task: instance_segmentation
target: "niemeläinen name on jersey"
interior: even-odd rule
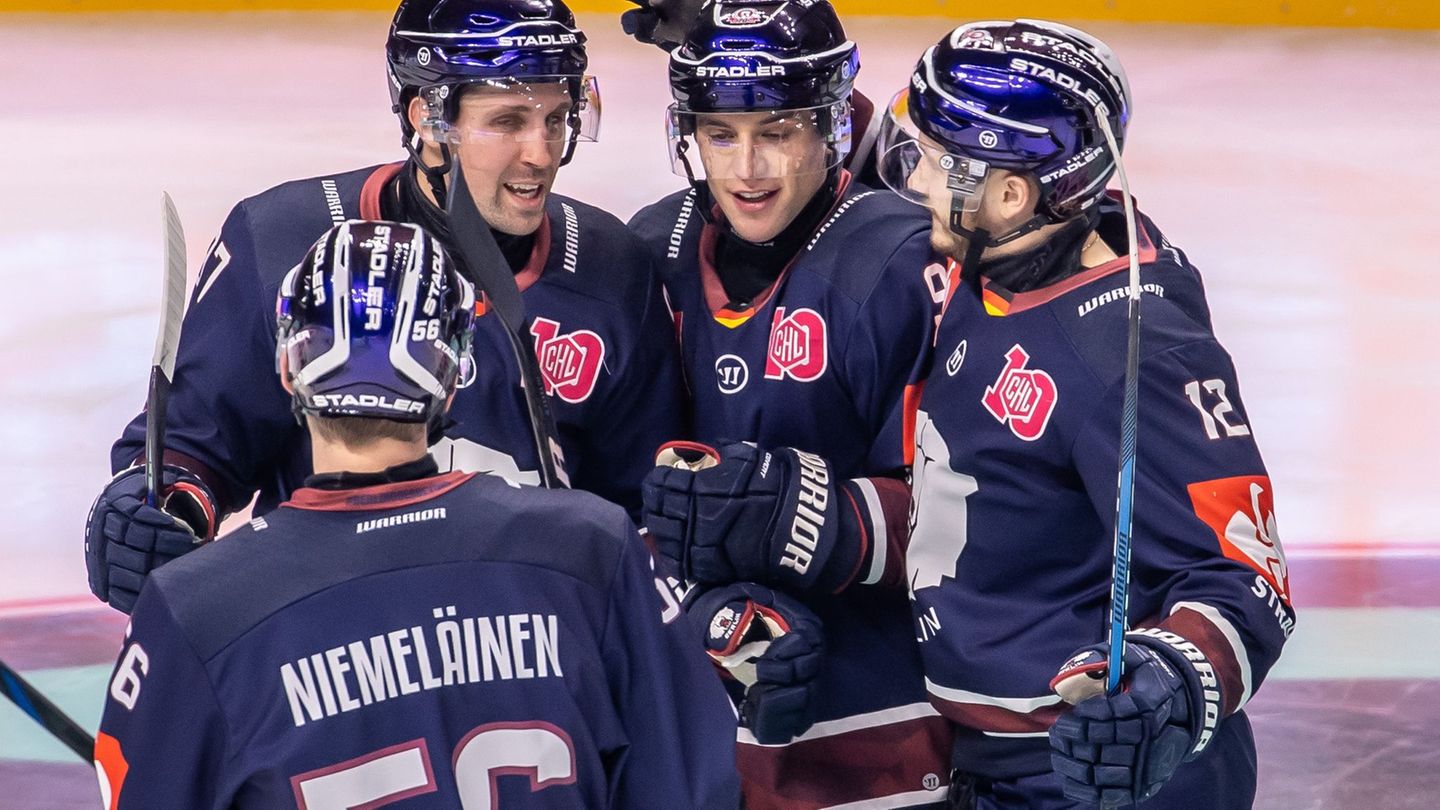
[[[397,697],[438,688],[499,680],[563,677],[558,655],[558,622],[554,614],[512,614],[456,618],[455,606],[434,609],[435,619],[444,619],[429,626],[417,625],[372,636],[297,659],[280,666],[281,679],[295,727]]]

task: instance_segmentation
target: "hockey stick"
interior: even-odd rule
[[[158,508],[163,484],[164,421],[185,305],[185,241],[178,213],[170,196],[162,192],[163,204],[162,219],[165,237],[160,326],[157,334],[150,377],[146,408],[145,470],[148,505]]]
[[[0,661],[0,690],[23,712],[53,735],[67,747],[88,763],[93,760],[95,742],[89,733],[2,661]]]
[[[1114,155],[1122,192],[1127,228],[1129,271],[1129,293],[1127,311],[1127,348],[1121,420],[1121,439],[1117,488],[1117,515],[1115,529],[1108,644],[1108,665],[1107,692],[1113,694],[1119,691],[1123,670],[1125,634],[1128,629],[1128,603],[1134,504],[1134,483],[1137,445],[1140,320],[1140,294],[1137,231],[1133,203],[1120,151],[1105,110],[1097,110],[1097,118],[1108,147]]]
[[[468,188],[460,161],[456,160],[452,171],[447,207],[451,232],[464,262],[471,270],[490,307],[499,318],[510,342],[519,367],[524,395],[540,467],[541,482],[546,488],[570,487],[562,450],[556,438],[556,430],[533,347],[525,337],[524,307],[520,292],[508,263],[495,240],[490,228],[478,210]]]

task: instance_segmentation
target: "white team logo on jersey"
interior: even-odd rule
[[[936,424],[925,410],[917,410],[915,426],[915,452],[912,474],[911,532],[906,559],[908,577],[912,599],[920,590],[941,585],[943,580],[955,578],[959,557],[967,544],[967,498],[979,490],[978,482],[973,476],[956,472],[951,466],[951,450]],[[935,629],[939,628],[938,619],[932,624]],[[928,636],[923,631],[917,635]]]
[[[964,363],[968,347],[968,341],[962,339],[948,358],[946,364],[946,371],[948,375],[952,377],[956,375]]]
[[[725,354],[717,358],[715,368],[718,390],[725,395],[734,394],[744,389],[748,381],[748,366],[742,358],[734,354]]]

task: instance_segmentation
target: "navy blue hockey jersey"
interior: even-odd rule
[[[1049,682],[1073,650],[1105,639],[1111,576],[1127,322],[1128,260],[1122,257],[1047,287],[1015,296],[982,278],[983,297],[958,284],[942,318],[932,370],[920,399],[914,471],[915,516],[906,563],[931,700],[959,729],[956,766],[994,779],[1050,771],[1046,730],[1067,706],[1049,689]],[[1130,601],[1131,625],[1178,636],[1195,647],[1197,674],[1217,685],[1212,709],[1217,719],[1239,711],[1271,668],[1293,626],[1285,561],[1276,532],[1272,488],[1248,422],[1230,357],[1214,337],[1199,273],[1142,216],[1140,231],[1142,318],[1137,468]],[[1123,214],[1110,202],[1100,227],[1109,244],[1124,244]]]
[[[847,182],[836,207],[777,281],[745,311],[731,311],[713,264],[718,227],[698,215],[694,191],[677,193],[639,212],[629,224],[655,252],[679,325],[683,365],[691,391],[696,439],[716,445],[732,440],[752,441],[763,447],[790,446],[828,458],[840,479],[903,474],[908,441],[904,402],[924,365],[946,280],[944,268],[932,260],[926,216],[896,196]],[[814,808],[868,800],[921,803],[941,797],[948,772],[948,729],[927,704],[904,591],[854,586],[839,596],[806,599],[825,623],[827,650],[815,727],[787,746],[761,746],[742,729],[739,759],[748,804],[768,808]],[[878,514],[870,482],[859,482],[865,501],[854,507]]]
[[[423,479],[341,491],[298,490],[293,501],[153,573],[139,599],[108,693],[95,755],[108,808],[297,808],[319,810],[386,805],[404,799],[405,808],[734,808],[739,800],[733,755],[734,715],[705,658],[679,624],[663,624],[644,545],[621,509],[586,493],[523,488],[493,477],[454,472]]]
[[[230,213],[199,277],[185,318],[166,417],[167,458],[198,473],[216,493],[223,514],[244,506],[258,489],[257,514],[263,514],[295,490],[310,470],[308,437],[298,425],[275,371],[275,296],[284,275],[328,227],[347,218],[380,218],[380,192],[404,164],[389,165],[287,183],[240,203]],[[601,210],[552,194],[529,264],[517,276],[572,484],[633,508],[638,506],[638,484],[653,463],[653,450],[681,430],[683,397],[669,314],[646,252],[618,220]],[[443,469],[499,473],[520,482],[538,483],[538,463],[512,350],[497,317],[478,321],[475,348],[478,375],[474,384],[458,392],[444,438],[431,450]],[[128,426],[112,450],[112,468],[125,468],[143,453],[145,419],[142,412]]]

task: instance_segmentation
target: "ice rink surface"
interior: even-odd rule
[[[1300,621],[1287,653],[1249,709],[1261,747],[1259,808],[1433,808],[1440,779],[1440,469],[1440,262],[1435,253],[1440,212],[1440,32],[1091,24],[1125,61],[1135,99],[1126,160],[1138,202],[1204,272],[1216,330],[1236,361],[1251,424],[1268,463]],[[0,658],[27,673],[84,723],[94,726],[124,620],[87,595],[81,544],[85,512],[108,476],[108,446],[142,403],[155,330],[161,257],[160,191],[173,195],[186,225],[192,277],[231,204],[277,183],[402,158],[384,77],[385,14],[246,14],[242,15],[0,16],[0,77],[6,100],[0,131],[10,201],[0,219],[0,278],[9,315],[0,320],[0,404],[0,503],[8,523],[0,533]],[[661,123],[668,97],[662,52],[625,39],[612,16],[581,16],[605,103],[600,143],[583,144],[556,189],[625,217],[681,184],[669,171]],[[99,802],[94,776],[6,704],[0,706],[0,808],[87,808]],[[859,18],[847,25],[861,49],[860,88],[881,104],[903,84],[917,54],[960,20]]]

